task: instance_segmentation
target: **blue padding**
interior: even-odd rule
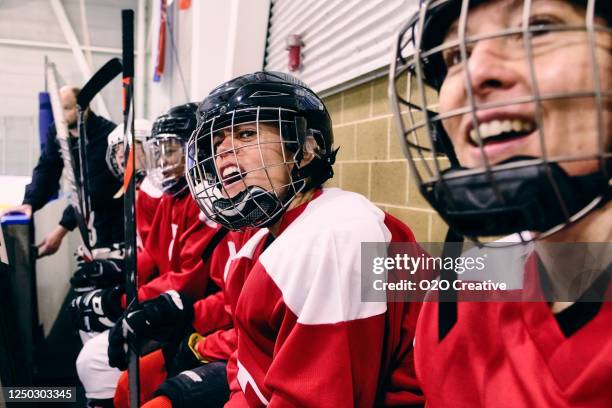
[[[30,222],[30,218],[24,214],[18,213],[12,213],[14,214],[9,214],[5,215],[0,218],[0,223],[4,225],[26,225]]]
[[[39,95],[39,138],[41,151],[44,151],[46,143],[46,138],[49,128],[53,122],[53,118],[50,99],[50,95],[46,92],[40,92]]]

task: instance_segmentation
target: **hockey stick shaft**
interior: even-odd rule
[[[113,58],[103,65],[88,81],[82,88],[77,97],[77,125],[79,134],[78,147],[78,154],[79,162],[78,169],[75,168],[75,186],[77,190],[79,208],[75,210],[81,233],[86,248],[91,252],[91,233],[89,229],[89,223],[91,216],[91,206],[89,184],[89,178],[87,154],[88,139],[86,131],[85,114],[87,108],[92,99],[122,71],[121,61],[117,58]]]
[[[57,140],[60,147],[60,154],[62,158],[64,166],[64,176],[67,180],[71,190],[69,200],[76,217],[78,227],[84,247],[86,256],[91,258],[91,233],[89,229],[88,222],[83,213],[82,206],[83,199],[82,198],[83,191],[80,186],[81,181],[80,176],[79,169],[76,165],[69,139],[69,135],[63,112],[59,94],[59,82],[58,75],[54,63],[48,63],[46,67],[46,77],[52,108],[52,112],[57,135]]]
[[[77,124],[79,135],[78,143],[79,163],[79,172],[78,176],[80,180],[78,184],[81,190],[80,199],[80,207],[85,221],[88,225],[91,216],[90,195],[88,179],[89,174],[88,170],[86,149],[88,144],[85,123],[85,111],[79,106],[77,106]]]
[[[127,154],[123,155],[128,158],[125,163],[124,188],[125,261],[127,303],[137,302],[137,280],[136,225],[135,202],[136,194],[135,171],[135,157],[136,145],[134,128],[133,99],[134,55],[134,10],[122,10],[123,67],[123,106],[124,128],[124,147]],[[130,407],[139,407],[139,346],[137,340],[128,335],[128,378],[130,402]],[[131,144],[128,140],[128,134],[131,139]]]
[[[122,66],[121,61],[117,58],[113,58],[103,65],[89,80],[82,88],[77,97],[78,130],[79,132],[79,147],[80,187],[83,191],[80,195],[80,206],[86,222],[89,222],[91,211],[90,195],[88,179],[88,163],[86,159],[86,147],[88,142],[85,123],[85,112],[90,103],[96,95],[118,75],[122,72]]]

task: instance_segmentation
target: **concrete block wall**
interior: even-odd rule
[[[325,185],[331,187],[340,187],[346,190],[357,192],[367,197],[383,210],[398,218],[408,225],[420,242],[443,242],[447,229],[446,225],[422,197],[410,173],[410,169],[401,149],[387,97],[388,78],[385,76],[328,97],[324,101],[332,117],[335,145],[340,148],[334,168],[335,176]],[[407,89],[406,80],[400,82],[399,88]]]

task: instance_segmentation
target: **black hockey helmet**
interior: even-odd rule
[[[176,196],[186,191],[187,185],[184,175],[184,156],[186,143],[191,134],[195,130],[197,121],[196,114],[198,103],[188,103],[171,108],[167,113],[158,117],[153,124],[151,138],[146,142],[147,172],[153,184],[164,192]]]
[[[166,135],[172,135],[178,137],[186,143],[191,134],[196,128],[197,119],[196,114],[198,107],[198,103],[187,103],[169,109],[167,113],[160,115],[153,124],[151,134],[152,137],[158,137]]]
[[[421,58],[423,69],[423,79],[426,84],[434,89],[439,90],[446,76],[446,64],[443,62],[441,52],[436,52],[436,48],[440,46],[452,23],[459,17],[464,0],[421,0],[421,8],[412,18],[406,26],[408,29],[406,34],[412,37],[411,41],[412,45],[416,45],[415,41],[420,39]],[[605,0],[594,0],[595,6],[595,14],[605,19],[610,27],[612,21],[612,2]],[[567,0],[570,2],[586,8],[590,0]],[[486,1],[484,0],[469,0],[469,7],[472,8]],[[420,20],[422,20],[422,28],[421,33],[418,32]]]
[[[336,151],[332,149],[333,141],[332,125],[328,111],[320,98],[302,82],[290,75],[278,72],[257,72],[235,78],[214,89],[200,105],[198,112],[198,128],[188,143],[188,180],[193,194],[203,211],[212,219],[234,230],[249,227],[260,227],[270,225],[279,217],[298,192],[321,186],[325,181],[333,176],[332,166],[335,161]],[[294,157],[286,157],[284,165],[291,166],[291,182],[282,188],[288,192],[270,191],[260,186],[244,186],[244,191],[233,197],[224,196],[224,187],[215,164],[216,153],[212,135],[224,129],[232,129],[236,126],[249,123],[256,124],[259,133],[259,124],[266,124],[278,127],[279,141]],[[307,165],[299,166],[306,143],[310,147],[314,146],[314,157]],[[243,179],[246,174],[238,175]]]

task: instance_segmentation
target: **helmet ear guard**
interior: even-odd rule
[[[306,119],[302,117],[295,117],[296,129],[299,148],[294,157],[295,165],[292,171],[292,176],[296,179],[308,179],[305,190],[320,187],[324,182],[333,177],[333,167],[339,147],[332,151],[331,146],[326,146],[325,139],[320,130],[308,128]],[[307,164],[300,165],[305,153],[312,157]]]

